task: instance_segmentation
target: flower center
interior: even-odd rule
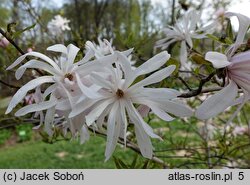
[[[66,73],[64,77],[70,79],[68,80],[73,81],[74,76],[72,74],[68,73],[67,74]]]
[[[116,92],[116,94],[118,98],[122,98],[124,96],[124,92],[120,89],[119,88]]]

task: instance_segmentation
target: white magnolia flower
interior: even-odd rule
[[[85,47],[86,45],[87,50],[85,51],[88,51],[88,49],[93,50],[95,52],[95,56],[97,59],[112,54],[114,54],[115,48],[116,47],[112,46],[112,39],[110,42],[106,39],[101,40],[100,36],[99,38],[98,36],[98,45],[93,42],[89,41],[87,41]],[[129,50],[123,52],[128,58],[128,59],[133,67],[136,62],[137,61],[132,60],[132,56],[131,51],[132,53],[133,49],[129,49]],[[132,68],[135,69],[135,67]]]
[[[65,18],[60,15],[56,15],[48,24],[48,26],[47,26],[49,30],[52,35],[57,36],[63,33],[64,31],[71,30],[68,24],[69,24],[70,20],[69,20]]]
[[[205,58],[212,63],[213,67],[218,69],[225,68],[224,70],[226,74],[226,78],[228,82],[226,86],[221,90],[210,97],[205,101],[202,104],[196,111],[196,116],[201,119],[207,119],[213,117],[217,115],[228,107],[239,103],[241,104],[235,113],[233,114],[228,123],[230,123],[235,116],[240,110],[244,104],[249,98],[250,90],[250,72],[249,74],[250,66],[250,51],[243,52],[235,55],[235,52],[239,46],[243,43],[244,37],[250,24],[250,19],[240,14],[227,13],[227,15],[234,15],[238,17],[239,21],[239,29],[237,37],[236,42],[227,49],[226,54],[224,54],[217,52],[207,52]],[[236,99],[238,92],[239,87],[243,90],[244,95],[238,99]]]
[[[163,39],[156,42],[156,48],[160,47],[163,51],[164,50],[168,48],[170,44],[177,42],[181,42],[180,57],[180,59],[181,65],[185,67],[186,65],[188,55],[187,51],[187,47],[192,48],[193,44],[192,39],[199,39],[206,38],[207,33],[212,33],[212,28],[214,28],[216,23],[217,22],[214,22],[202,28],[197,29],[197,25],[200,21],[201,15],[194,10],[189,10],[191,11],[186,12],[184,16],[181,19],[177,20],[176,24],[174,26],[170,26],[166,27],[163,31],[166,36],[167,37]]]
[[[10,66],[6,69],[11,69],[18,65],[28,56],[32,56],[40,59],[41,60],[35,59],[30,60],[16,70],[15,76],[19,80],[27,69],[30,68],[42,70],[50,74],[40,77],[34,79],[29,82],[18,90],[11,100],[5,114],[7,114],[12,111],[15,106],[26,96],[27,92],[44,84],[50,84],[43,94],[43,98],[38,103],[29,105],[22,108],[15,113],[16,116],[21,116],[33,112],[39,112],[45,110],[47,110],[45,117],[45,130],[51,135],[52,133],[51,128],[56,110],[63,112],[66,118],[74,105],[79,99],[90,98],[96,98],[99,96],[96,92],[96,85],[89,83],[88,76],[91,72],[91,71],[100,68],[96,64],[99,62],[88,62],[93,56],[93,51],[89,51],[82,60],[74,63],[75,58],[79,50],[80,49],[71,44],[66,47],[60,44],[58,44],[47,48],[47,50],[62,53],[59,59],[53,60],[48,57],[47,56],[37,52],[30,52],[21,56]],[[85,121],[73,123],[79,118],[69,119],[67,126],[74,130],[75,124],[81,125]],[[49,100],[45,99],[49,96]]]
[[[143,157],[152,158],[152,145],[149,137],[156,138],[161,138],[154,133],[153,130],[143,119],[135,107],[135,105],[140,104],[148,106],[158,117],[167,121],[170,121],[174,119],[170,114],[182,117],[192,115],[192,111],[188,108],[175,100],[180,93],[174,89],[162,88],[150,88],[145,86],[147,86],[161,81],[170,75],[174,71],[175,66],[171,65],[154,73],[142,80],[134,84],[133,83],[138,76],[147,74],[157,70],[166,63],[170,56],[167,52],[162,52],[150,59],[135,70],[132,70],[129,59],[122,52],[116,52],[112,55],[109,56],[109,65],[103,65],[103,69],[109,75],[105,78],[95,71],[91,74],[93,82],[103,88],[99,92],[102,97],[95,99],[84,100],[75,106],[69,116],[69,117],[73,117],[90,108],[90,112],[86,115],[86,121],[87,125],[91,125],[97,120],[96,124],[100,126],[102,125],[106,116],[108,117],[107,126],[107,142],[105,154],[106,160],[110,158],[114,150],[119,137],[123,137],[126,144],[126,137],[128,122],[127,116],[134,125],[137,142]]]

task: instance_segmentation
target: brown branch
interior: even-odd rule
[[[11,88],[17,89],[21,88],[18,86],[14,86],[16,85],[9,84],[0,79],[0,83]]]
[[[190,91],[186,93],[181,94],[179,97],[186,98],[192,97],[200,94],[202,91],[204,84],[211,80],[214,76],[216,73],[216,71],[212,73],[207,76],[207,77],[200,80],[199,87],[197,89]]]

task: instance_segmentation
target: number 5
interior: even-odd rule
[[[243,180],[244,178],[244,172],[239,172],[238,177],[239,180]]]

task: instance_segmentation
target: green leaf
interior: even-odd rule
[[[231,22],[229,19],[227,22],[226,34],[228,38],[229,38],[231,42],[234,40],[233,30],[232,27]]]
[[[113,157],[115,164],[117,169],[130,169],[128,167],[122,160],[115,157]]]
[[[137,163],[138,155],[136,154],[130,166],[131,169],[135,169]]]
[[[211,63],[205,60],[205,58],[203,56],[196,53],[192,54],[190,58],[191,58],[191,60],[197,64],[201,64],[199,65],[203,64],[207,65],[211,65]]]
[[[25,28],[25,29],[18,31],[17,31],[13,34],[13,38],[17,38],[17,37],[26,31],[33,29],[36,25],[37,24],[34,24],[30,26]]]

